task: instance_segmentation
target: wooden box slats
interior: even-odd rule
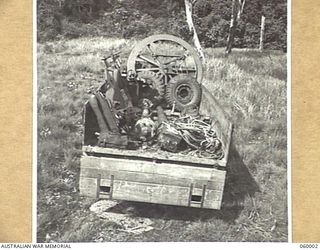
[[[84,156],[81,160],[80,187],[80,193],[85,196],[101,198],[107,198],[145,202],[184,206],[199,207],[215,209],[219,209],[221,205],[223,191],[226,171],[213,168],[180,165],[165,163],[146,163],[140,160],[130,160],[107,157]],[[112,193],[106,193],[100,192],[100,186],[112,188]],[[202,197],[200,201],[191,201],[194,196]]]
[[[149,178],[153,176],[157,178],[160,177],[176,179],[183,179],[198,180],[209,181],[207,180],[216,181],[224,181],[224,175],[225,171],[220,171],[214,168],[195,167],[191,166],[178,165],[167,163],[160,163],[148,162],[148,164],[142,161],[136,160],[138,161],[121,159],[90,156],[86,156],[81,158],[81,175],[90,175],[90,173],[94,173],[103,175],[107,175],[111,172],[119,172],[119,176],[125,173],[130,175],[134,178],[138,177],[141,174]],[[153,182],[157,179],[152,179]]]
[[[217,101],[209,91],[203,86],[202,96],[202,100],[200,106],[200,114],[213,118],[213,126],[217,132],[218,138],[220,138],[222,142],[224,150],[224,157],[220,161],[219,166],[226,166],[228,160],[230,148],[232,137],[233,125],[230,120],[230,119],[226,113],[222,108]]]
[[[169,152],[160,150],[157,152],[151,152],[144,150],[131,150],[111,148],[106,148],[95,146],[83,146],[82,149],[83,152],[101,154],[105,154],[119,158],[137,158],[144,159],[152,161],[175,161],[177,165],[178,163],[187,164],[193,163],[194,164],[213,165],[217,165],[222,167],[226,166],[226,162],[224,158],[221,160],[217,160],[206,158],[200,158],[195,156],[191,156],[174,153]]]

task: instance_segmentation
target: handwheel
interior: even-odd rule
[[[163,80],[163,76],[161,73],[157,73],[150,71],[139,71],[136,79],[144,83],[141,88],[140,92],[141,92],[140,97],[142,98],[146,98],[150,100],[154,103],[159,103],[163,97],[165,93],[165,86]]]
[[[132,50],[128,58],[127,65],[127,76],[128,80],[132,80],[136,78],[139,72],[148,71],[156,73],[161,73],[164,77],[164,84],[166,84],[173,78],[179,75],[183,75],[191,77],[197,80],[200,84],[203,76],[203,69],[199,55],[193,47],[183,40],[171,35],[163,34],[161,35],[154,35],[146,38],[137,44]]]

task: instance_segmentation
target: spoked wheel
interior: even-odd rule
[[[137,44],[130,53],[127,64],[127,76],[128,80],[134,80],[139,74],[139,72],[148,71],[159,73],[164,76],[163,80],[165,85],[173,78],[180,75],[189,76],[201,83],[203,72],[201,61],[199,55],[193,47],[183,40],[177,37],[170,35],[164,34],[162,35],[154,35],[146,38]]]

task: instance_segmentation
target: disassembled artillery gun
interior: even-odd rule
[[[100,198],[109,198],[177,205],[220,209],[225,177],[225,167],[227,163],[232,130],[232,126],[217,102],[202,84],[203,70],[199,56],[192,46],[180,38],[167,34],[150,36],[135,45],[128,58],[125,66],[121,63],[120,53],[113,53],[103,59],[105,66],[105,81],[85,106],[83,156],[81,160],[80,192],[85,195]]]

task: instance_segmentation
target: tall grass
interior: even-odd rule
[[[286,156],[287,152],[286,107],[286,55],[276,51],[267,51],[263,53],[255,51],[236,50],[226,58],[222,49],[206,49],[207,63],[204,84],[213,94],[229,115],[234,125],[233,143],[239,156],[230,176],[227,187],[230,196],[239,197],[238,188],[248,186],[249,179],[241,179],[237,171],[247,169],[258,186],[259,192],[245,196],[237,206],[218,211],[212,211],[156,205],[131,203],[124,203],[123,207],[134,206],[136,215],[150,217],[155,223],[155,229],[142,235],[132,235],[124,232],[113,224],[92,215],[88,209],[93,200],[78,196],[79,160],[81,153],[81,145],[83,132],[82,121],[82,107],[89,96],[103,81],[103,65],[100,59],[109,52],[124,48],[126,56],[135,42],[122,39],[107,39],[98,37],[59,41],[38,44],[38,202],[38,241],[96,241],[100,239],[107,241],[287,241],[287,181],[286,177],[287,169]],[[242,164],[246,168],[236,170]]]

